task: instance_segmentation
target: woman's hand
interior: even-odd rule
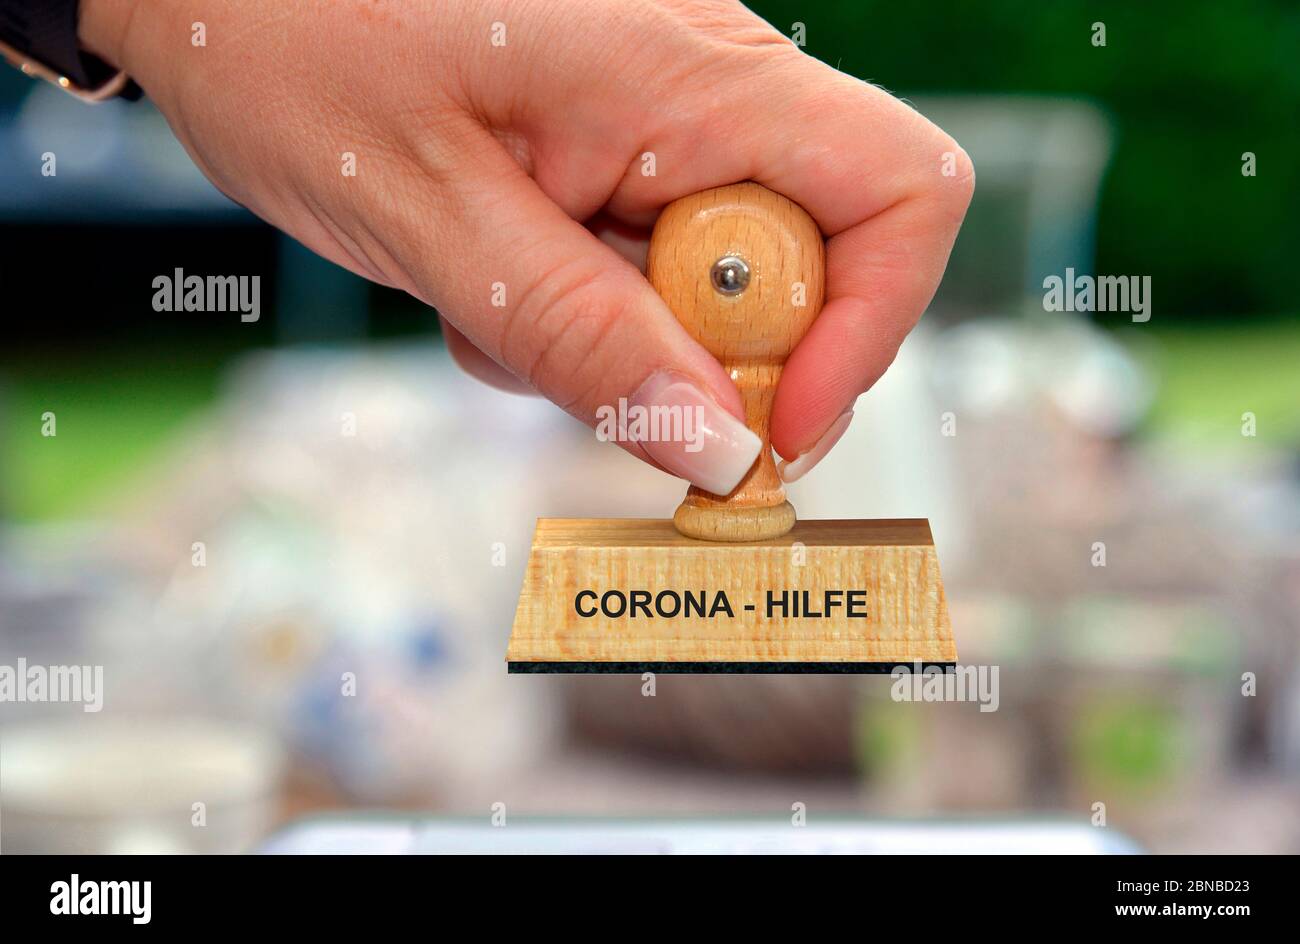
[[[704,408],[711,434],[699,454],[665,443],[623,446],[714,492],[727,493],[750,467],[758,447],[744,433],[739,395],[721,366],[687,335],[641,274],[649,231],[661,207],[684,194],[752,178],[804,206],[828,236],[827,305],[786,366],[772,416],[772,440],[788,480],[806,472],[845,429],[855,398],[880,378],[934,293],[972,193],[972,164],[952,140],[910,107],[801,53],[789,40],[736,3],[719,0],[274,0],[82,0],[81,37],[88,48],[130,73],[149,94],[203,172],[228,195],[327,258],[374,281],[404,289],[440,311],[453,355],[466,370],[499,387],[535,389],[586,423],[621,398],[649,406],[674,379]],[[201,22],[206,46],[191,42]]]

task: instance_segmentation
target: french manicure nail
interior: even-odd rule
[[[782,480],[787,484],[795,482],[806,474],[820,462],[836,444],[844,434],[849,426],[854,414],[851,409],[839,416],[831,425],[812,448],[800,454],[792,461],[782,461],[778,463],[778,472]]]
[[[752,466],[761,449],[761,439],[689,380],[661,370],[650,376],[631,398],[631,410],[639,408],[644,421],[639,428],[634,416],[628,431],[629,440],[636,442],[660,465],[702,489],[717,495],[726,495],[732,491]]]

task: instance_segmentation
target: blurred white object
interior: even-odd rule
[[[7,726],[0,735],[0,769],[3,779],[2,851],[9,853],[229,853],[249,850],[274,823],[285,759],[275,742],[254,728],[199,719],[94,716]]]
[[[550,745],[557,726],[547,686],[521,684],[505,672],[504,653],[536,517],[545,513],[546,478],[535,467],[557,426],[574,422],[543,400],[505,395],[462,374],[443,351],[424,346],[354,350],[296,349],[247,357],[231,374],[220,408],[185,465],[161,470],[134,519],[154,526],[130,547],[154,546],[169,571],[151,621],[157,638],[184,638],[202,652],[195,672],[213,713],[266,723],[299,755],[324,768],[347,795],[371,803],[434,803],[480,783],[506,777]],[[196,566],[192,549],[201,543],[203,560]]]
[[[494,828],[484,816],[481,823],[468,820],[325,820],[295,824],[272,839],[261,851],[274,854],[912,854],[1136,854],[1141,850],[1121,833],[1070,822],[877,822],[861,819],[828,820],[793,830],[788,824],[769,820],[730,820],[694,819],[646,821],[595,818],[551,821],[512,821],[508,829]]]
[[[1153,383],[1135,359],[1110,335],[1074,315],[1056,314],[1033,321],[987,320],[967,322],[944,333],[937,342],[932,366],[935,388],[946,409],[983,419],[1001,413],[1023,412],[1039,400],[1048,400],[1073,424],[1089,434],[1106,438],[1122,436],[1134,430],[1146,413],[1154,395]]]
[[[935,334],[923,322],[908,336],[892,366],[870,391],[858,398],[853,421],[839,443],[817,467],[787,489],[800,518],[929,518],[943,568],[956,565],[966,542],[966,517],[955,482],[957,457],[951,448],[952,440],[942,435],[943,411],[949,408],[935,398],[930,379]]]
[[[1092,272],[1097,203],[1101,180],[1113,149],[1111,122],[1106,113],[1087,100],[1038,96],[969,96],[932,98],[923,96],[914,102],[918,110],[959,140],[974,162],[978,177],[975,197],[932,309],[947,314],[958,312],[981,315],[991,312],[1016,312],[1041,305],[1043,278],[1071,266],[1080,272]]]

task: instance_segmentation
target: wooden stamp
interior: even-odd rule
[[[899,664],[952,665],[957,656],[929,522],[921,519],[799,521],[785,494],[769,448],[769,414],[782,366],[820,311],[824,290],[825,245],[816,224],[800,206],[754,183],[741,183],[682,198],[665,208],[653,232],[647,267],[648,278],[683,324],[728,370],[743,397],[746,423],[763,441],[759,457],[737,487],[724,497],[691,487],[671,521],[628,519],[540,519],[534,539],[507,654],[510,672],[819,672],[887,672]]]

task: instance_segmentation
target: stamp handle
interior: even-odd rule
[[[743,395],[746,425],[762,440],[762,449],[753,466],[730,495],[717,496],[692,486],[673,518],[679,533],[697,539],[734,542],[772,539],[786,534],[795,524],[795,511],[786,498],[772,455],[769,432],[771,406],[783,366],[820,311],[824,294],[825,246],[814,220],[796,203],[756,183],[746,182],[704,191],[677,200],[664,209],[653,231],[647,263],[647,277],[688,332],[719,360]]]

